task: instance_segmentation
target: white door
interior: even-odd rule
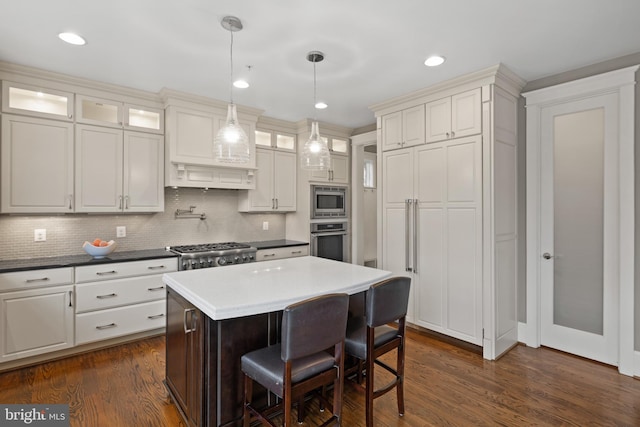
[[[541,344],[612,365],[618,365],[618,325],[619,265],[618,158],[617,94],[612,93],[587,98],[543,108],[541,112],[541,132],[540,221],[541,227],[540,308]]]

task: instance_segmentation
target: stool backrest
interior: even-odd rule
[[[348,313],[349,298],[347,294],[328,294],[293,304],[284,309],[282,323],[281,350],[281,357],[284,362],[313,354],[329,348],[344,340],[345,336]]]
[[[375,284],[370,287],[366,294],[366,313],[367,325],[370,327],[377,327],[394,321],[406,316],[407,311],[411,279],[406,277],[394,277]]]

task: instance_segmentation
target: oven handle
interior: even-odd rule
[[[331,232],[317,232],[311,233],[311,237],[314,238],[320,237],[323,236],[327,236],[346,235],[347,233],[347,231],[333,231]]]

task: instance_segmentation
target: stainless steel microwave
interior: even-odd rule
[[[311,185],[311,219],[330,218],[347,218],[347,201],[346,197],[347,191],[346,187],[323,186],[317,185]]]

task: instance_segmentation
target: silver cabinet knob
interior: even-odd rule
[[[547,252],[546,252],[542,255],[544,259],[548,259],[547,260],[552,258],[552,255]]]

